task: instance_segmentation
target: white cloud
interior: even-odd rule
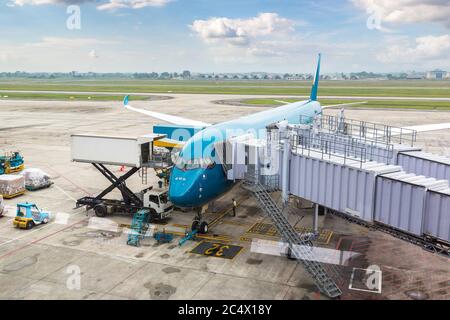
[[[233,60],[239,56],[240,61],[244,60],[252,63],[256,61],[254,58],[278,58],[286,55],[286,51],[282,48],[278,47],[273,44],[291,42],[294,36],[295,26],[302,24],[302,22],[294,21],[280,16],[276,13],[261,13],[257,16],[244,19],[232,19],[225,17],[213,17],[206,20],[195,20],[189,27],[201,40],[209,46],[210,53],[214,56],[214,61],[230,61],[229,55],[234,56]]]
[[[450,63],[450,35],[433,36],[431,35],[428,36],[418,37],[412,43],[408,40],[393,40],[391,44],[381,53],[377,57],[379,61],[386,63],[404,63],[409,64],[418,62],[422,64],[433,63],[438,61]]]
[[[39,5],[58,4],[67,4],[67,5],[71,4],[75,4],[90,1],[88,0],[12,0],[12,4],[15,5],[19,6],[30,5]]]
[[[97,7],[98,10],[114,10],[123,8],[127,8],[140,9],[146,7],[162,7],[166,5],[173,0],[109,0],[109,2],[102,4],[98,6]]]
[[[83,48],[84,46],[112,44],[116,44],[119,42],[107,40],[101,40],[94,38],[74,38],[52,37],[43,37],[40,41],[26,44],[27,46],[38,47],[43,47],[62,48],[60,47],[69,48]]]
[[[366,0],[350,0],[353,4],[371,14],[376,13],[380,18],[382,22],[397,24],[404,23],[431,22],[444,24],[446,27],[450,27],[450,0]]]
[[[85,2],[89,2],[102,3],[97,6],[97,10],[114,10],[124,8],[140,9],[146,7],[162,7],[166,5],[173,0],[107,0],[106,2],[103,0],[97,1],[99,0],[12,0],[12,4],[17,6],[32,5],[38,5],[61,4],[67,5],[72,4],[77,4]]]
[[[232,19],[224,17],[216,17],[205,20],[195,20],[189,27],[206,42],[211,43],[215,43],[225,41],[229,44],[238,46],[247,45],[261,37],[275,36],[284,35],[294,30],[296,23],[292,20],[281,17],[276,13],[261,13],[258,16],[246,19]]]
[[[89,53],[89,57],[93,58],[94,59],[98,58],[99,57],[95,49],[91,50]]]

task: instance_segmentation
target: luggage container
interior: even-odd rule
[[[0,176],[0,195],[2,195],[4,199],[10,199],[16,197],[25,193],[25,180],[23,176],[21,175],[14,175],[6,174]]]
[[[51,180],[49,175],[40,169],[36,168],[29,168],[22,171],[20,175],[24,176],[25,182],[25,186],[28,191],[34,191],[50,187],[53,183]]]

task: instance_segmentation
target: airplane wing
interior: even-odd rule
[[[281,100],[273,100],[276,102],[283,104],[289,104],[293,102],[288,102]]]
[[[322,106],[322,109],[330,108],[335,107],[341,107],[354,105],[363,104],[369,103],[366,101],[362,102],[355,102],[339,104],[332,105]],[[283,104],[290,104],[293,102],[289,102],[281,100],[273,100],[276,102]]]
[[[424,132],[433,131],[437,130],[450,129],[450,123],[440,123],[436,124],[432,124],[420,125],[415,126],[403,127],[403,129],[412,130],[416,131],[417,132]]]
[[[339,104],[323,106],[322,105],[322,109],[330,108],[335,107],[341,107],[353,105],[364,104],[369,103],[366,101],[362,102],[355,102],[349,103]]]
[[[126,96],[123,101],[124,107],[129,110],[143,114],[166,122],[179,125],[194,126],[204,127],[211,126],[211,124],[200,121],[188,119],[176,116],[160,113],[148,110],[141,109],[135,108],[128,104],[129,96]]]

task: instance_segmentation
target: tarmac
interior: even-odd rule
[[[70,162],[70,134],[83,133],[135,136],[151,132],[152,126],[160,121],[124,110],[119,102],[77,102],[2,100],[0,104],[0,149],[21,151],[28,167],[40,168],[52,176],[54,185],[47,189],[27,193],[20,197],[6,201],[8,213],[0,222],[0,299],[233,299],[328,299],[317,291],[312,280],[297,261],[289,260],[282,254],[267,254],[256,252],[252,245],[259,239],[277,243],[279,237],[271,231],[269,219],[263,214],[250,194],[238,186],[216,201],[207,211],[206,218],[211,221],[223,215],[204,241],[241,247],[240,251],[231,259],[191,252],[201,241],[188,241],[182,246],[178,246],[179,235],[171,243],[159,244],[151,237],[145,238],[140,247],[127,246],[127,226],[131,221],[131,216],[116,215],[101,219],[93,217],[82,208],[74,209],[76,199],[88,195],[95,195],[108,186],[108,182],[91,165]],[[419,247],[384,233],[353,224],[331,215],[320,217],[321,236],[315,243],[319,247],[356,253],[355,257],[336,267],[341,271],[338,281],[343,292],[342,299],[450,299],[450,273],[448,258],[428,252]],[[238,95],[173,95],[175,99],[167,100],[130,102],[134,106],[213,123],[232,119],[266,108],[219,105],[212,101],[243,98]],[[441,122],[450,122],[450,112],[350,110],[346,112],[347,117],[401,126]],[[40,207],[52,211],[53,218],[49,224],[38,226],[31,230],[18,230],[11,225],[16,203],[25,201],[34,202]],[[450,130],[420,134],[419,144],[424,145],[426,151],[450,155]],[[357,269],[365,270],[375,264],[383,272],[381,292],[370,292],[355,285]],[[182,234],[189,228],[195,213],[176,210],[169,221],[155,225],[159,230],[164,229]],[[300,231],[312,227],[312,210],[308,203],[300,203],[288,218]],[[135,191],[157,183],[157,178],[149,171],[148,186],[143,185],[137,174],[127,185]],[[225,214],[230,208],[232,198],[238,199],[237,217]],[[121,175],[119,167],[111,167],[116,174]],[[115,191],[112,196],[120,197]]]

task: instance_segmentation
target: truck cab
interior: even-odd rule
[[[160,189],[155,189],[147,190],[142,193],[143,203],[144,207],[151,209],[152,216],[156,216],[159,219],[164,219],[168,217],[173,210],[174,206],[168,199],[168,188],[164,188]]]

